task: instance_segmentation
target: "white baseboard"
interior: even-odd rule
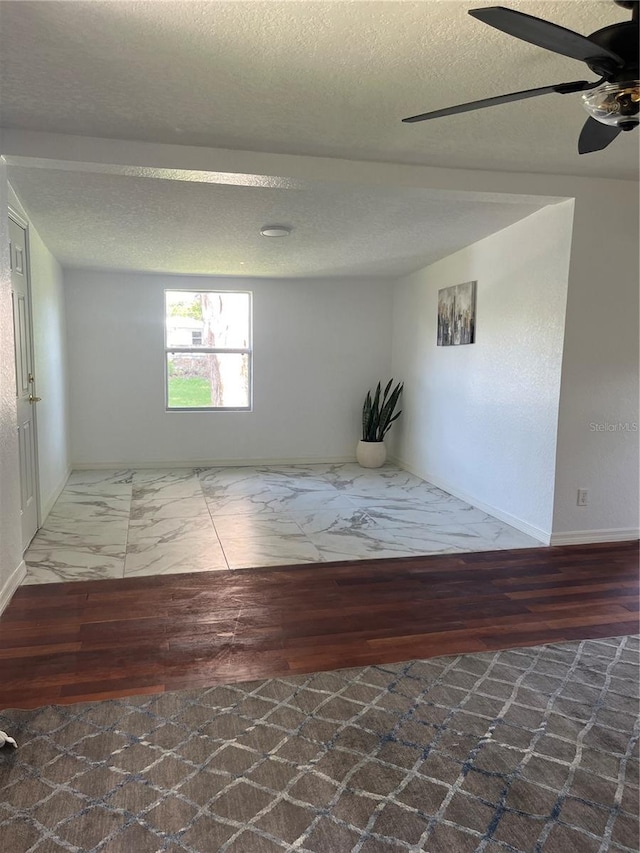
[[[389,458],[393,463],[454,496],[484,511],[509,525],[534,538],[546,545],[550,544],[551,534],[499,508],[479,500],[474,496],[456,487],[436,476],[419,471],[399,458]]]
[[[634,541],[640,538],[640,528],[613,528],[596,530],[556,532],[551,535],[551,545],[588,544],[603,542]]]
[[[355,463],[355,453],[349,456],[333,457],[268,458],[243,458],[218,460],[220,459],[204,459],[172,461],[163,460],[142,462],[133,460],[110,462],[89,463],[85,462],[74,462],[71,470],[107,470],[144,469],[195,468],[222,467],[248,467],[278,465],[329,464]]]
[[[9,603],[13,595],[24,579],[26,575],[26,565],[23,559],[19,565],[12,573],[4,584],[0,592],[0,615]]]
[[[71,469],[68,469],[55,488],[53,492],[41,506],[41,524],[43,524],[50,512],[65,486],[71,473]]]

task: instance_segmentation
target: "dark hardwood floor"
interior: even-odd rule
[[[0,620],[0,707],[24,707],[105,698],[415,658],[568,640],[638,633],[638,542],[502,551],[236,571],[27,586],[19,589]]]

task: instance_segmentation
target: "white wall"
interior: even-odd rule
[[[20,502],[20,488],[18,456],[15,373],[10,268],[9,262],[8,206],[8,189],[5,164],[0,159],[0,612],[5,607],[14,591],[24,576],[25,570],[22,560]]]
[[[630,182],[592,182],[576,201],[561,391],[553,543],[638,538],[639,433],[632,428],[640,422],[638,393],[639,325],[638,186]],[[577,488],[589,488],[589,507],[577,507]],[[629,424],[631,431],[620,431],[618,423]]]
[[[35,393],[42,398],[37,408],[38,465],[41,518],[45,519],[70,474],[69,457],[68,397],[64,295],[62,270],[58,262],[45,245],[34,227],[29,224],[29,250],[35,377]],[[23,218],[28,220],[28,215],[10,186],[9,193],[9,205]]]
[[[413,471],[547,541],[552,527],[558,405],[572,225],[573,201],[567,201],[543,210],[398,282],[395,298],[392,374],[405,382],[403,413],[393,440],[394,455]],[[438,347],[436,343],[438,289],[477,279],[476,344],[466,346]]]
[[[388,376],[390,364],[392,288],[390,282],[370,280],[301,280],[231,279],[74,270],[64,270],[69,347],[72,461],[74,465],[128,465],[239,461],[322,460],[354,458],[359,429],[362,400],[369,386]],[[167,413],[164,409],[164,288],[251,290],[254,295],[254,412]]]

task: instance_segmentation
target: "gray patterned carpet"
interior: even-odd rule
[[[0,726],[18,739],[19,749],[0,750],[0,849],[5,853],[50,853],[89,851],[104,853],[382,853],[516,853],[571,853],[638,852],[638,638],[625,637],[384,665],[128,699],[0,713]]]

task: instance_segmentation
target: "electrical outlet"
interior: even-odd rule
[[[577,506],[587,506],[589,498],[589,493],[587,489],[578,489],[577,494]]]

